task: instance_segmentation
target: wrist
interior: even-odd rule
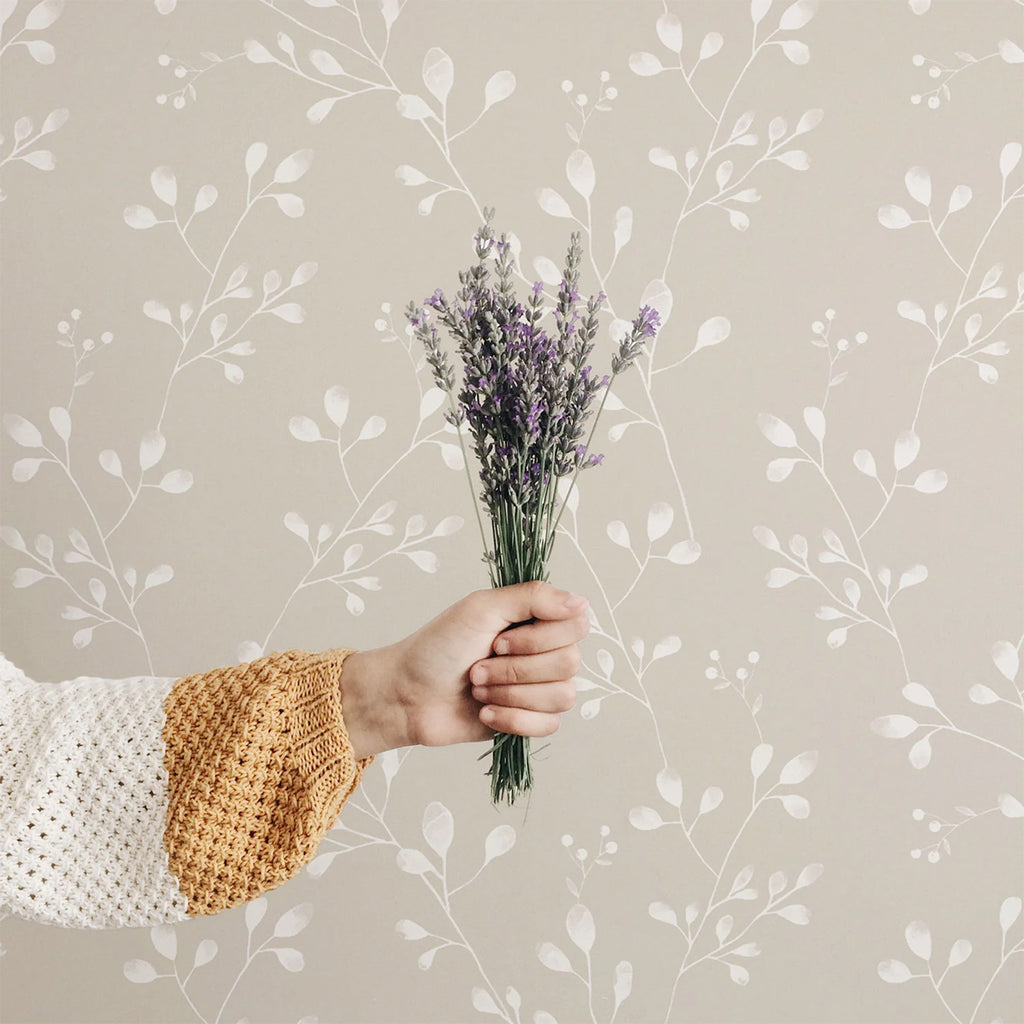
[[[414,744],[410,709],[402,698],[400,683],[400,667],[396,650],[391,646],[376,649],[352,652],[344,660],[341,677],[341,691],[344,721],[355,756],[359,760],[391,749]]]

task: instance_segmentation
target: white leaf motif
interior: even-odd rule
[[[590,951],[594,944],[596,932],[594,921],[591,913],[587,907],[581,904],[575,904],[569,911],[566,918],[566,928],[569,935],[574,944],[586,953]]]
[[[422,826],[423,835],[433,850],[444,859],[453,839],[454,827],[453,816],[446,806],[437,801],[433,801],[425,809]]]
[[[593,192],[596,182],[596,174],[592,160],[588,154],[580,148],[572,152],[567,159],[566,168],[567,178],[574,189],[584,198],[589,199]]]
[[[422,75],[424,83],[432,94],[444,105],[454,82],[454,68],[453,61],[443,49],[435,46],[428,50],[423,60]]]

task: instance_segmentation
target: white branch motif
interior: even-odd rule
[[[53,64],[56,58],[54,45],[34,34],[46,30],[59,18],[64,6],[64,0],[41,0],[28,10],[21,28],[9,36],[5,27],[15,11],[17,0],[9,0],[0,7],[0,62],[6,54],[8,60],[22,49],[37,63],[44,66]],[[42,171],[52,171],[57,164],[53,151],[35,146],[43,137],[57,131],[68,121],[70,111],[62,106],[49,112],[37,131],[33,118],[25,114],[14,122],[12,145],[8,153],[0,155],[0,173],[5,167],[21,162]],[[9,197],[7,192],[0,186],[0,203]],[[0,148],[5,144],[5,137],[0,133]]]

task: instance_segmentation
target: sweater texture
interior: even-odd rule
[[[342,675],[348,648],[316,652],[290,649],[246,663],[178,678],[141,676],[115,680],[83,676],[60,683],[36,683],[0,652],[0,907],[30,920],[70,927],[106,928],[174,923],[234,907],[284,883],[308,863],[374,757],[356,760],[344,721]]]

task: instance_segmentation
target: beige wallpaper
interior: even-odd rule
[[[1022,563],[1021,376],[1024,13],[1020,0],[726,2],[405,0],[2,0],[2,409],[2,649],[34,678],[187,674],[287,647],[372,646],[399,638],[466,591],[486,584],[464,474],[402,312],[409,299],[456,287],[485,204],[514,236],[522,286],[554,283],[573,229],[586,243],[581,290],[609,295],[596,364],[606,370],[620,325],[646,300],[661,310],[665,328],[618,390],[597,432],[605,465],[587,473],[556,548],[554,581],[590,595],[594,614],[576,706],[540,753],[530,805],[492,809],[479,746],[396,751],[379,757],[306,872],[243,909],[173,928],[86,933],[1,921],[3,1022],[695,1022],[1017,1022],[1024,1020]]]

